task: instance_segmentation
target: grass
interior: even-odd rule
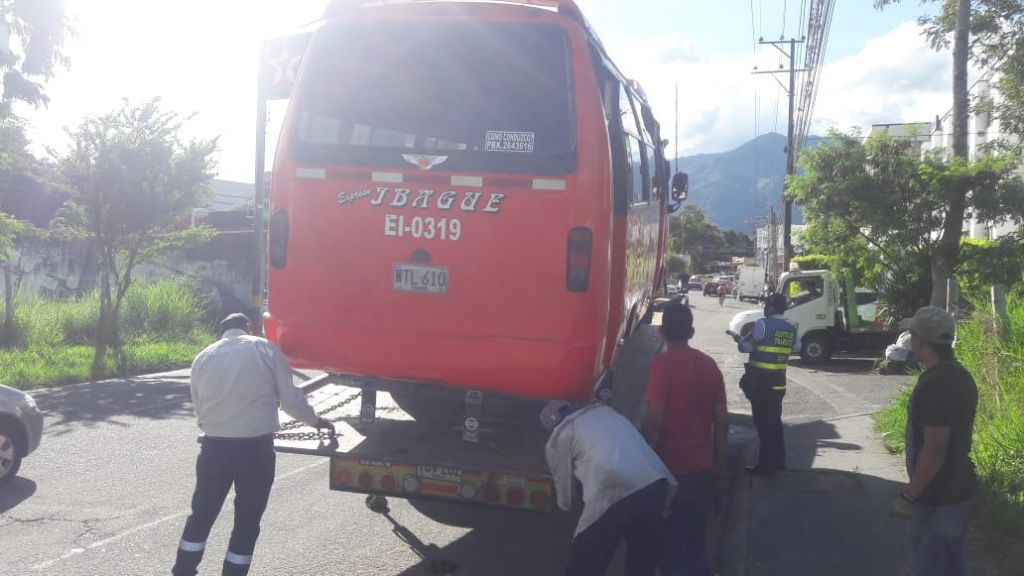
[[[20,302],[16,310],[16,341],[14,346],[6,349],[0,348],[0,383],[24,390],[89,380],[94,350],[92,346],[98,313],[98,296],[94,293],[77,300],[37,300]],[[203,308],[191,283],[179,280],[165,280],[155,283],[134,285],[126,296],[121,315],[121,331],[127,358],[127,371],[129,375],[187,367],[195,354],[213,340],[213,333],[205,323]],[[114,366],[110,359],[107,372],[113,374]]]
[[[1024,549],[1019,545],[1024,532],[1024,298],[1011,298],[1008,303],[1009,320],[998,325],[992,315],[979,312],[958,327],[957,358],[974,376],[979,390],[979,404],[975,427],[972,455],[981,485],[974,525],[981,532],[991,559],[1009,566],[1024,566]],[[891,405],[876,416],[876,423],[890,451],[898,453],[903,451],[907,404],[910,394],[909,388],[896,397]],[[980,303],[976,310],[985,310]]]

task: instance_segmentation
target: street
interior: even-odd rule
[[[33,394],[48,417],[41,449],[25,460],[18,478],[0,491],[0,571],[1,575],[56,574],[71,576],[169,574],[193,486],[197,431],[189,399],[187,370],[163,375],[49,389]],[[279,453],[276,480],[250,574],[257,575],[381,574],[552,575],[561,573],[575,522],[572,514],[535,515],[392,499],[389,517],[368,511],[361,496],[327,490],[327,460]],[[789,371],[790,383],[784,409],[788,425],[814,427],[821,442],[829,441],[830,420],[878,411],[907,378],[872,375],[870,360],[838,359],[824,370],[809,369],[793,359]],[[744,358],[724,331],[732,314],[752,306],[729,299],[720,308],[717,299],[690,292],[697,333],[692,345],[711,354],[725,372],[733,432],[730,450],[739,455],[751,439],[749,406],[737,388]],[[204,574],[219,573],[230,529],[232,508],[229,499],[208,543]],[[654,328],[644,327],[632,351],[647,359],[657,346]],[[814,451],[790,454],[790,469],[814,466]]]

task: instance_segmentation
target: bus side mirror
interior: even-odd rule
[[[681,202],[687,199],[689,188],[688,176],[686,173],[678,172],[673,175],[671,185],[673,201]]]

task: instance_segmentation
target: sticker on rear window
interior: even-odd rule
[[[485,151],[510,152],[530,153],[534,152],[535,134],[531,132],[487,131],[485,141]]]

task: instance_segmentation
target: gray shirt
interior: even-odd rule
[[[604,514],[612,505],[633,493],[665,478],[673,488],[676,484],[674,477],[632,423],[610,407],[602,404],[594,404],[581,409],[570,415],[554,429],[546,447],[546,459],[554,477],[558,506],[565,511],[572,507],[574,480],[581,482],[584,508],[576,530],[578,535]]]
[[[247,334],[241,330],[228,330],[220,340],[209,346],[197,355],[192,364],[191,381],[191,395],[199,426],[204,434],[212,437],[247,438],[271,434],[279,429],[279,407],[291,416],[313,426],[319,419],[299,388],[294,386],[288,362],[280,348],[265,339]]]

